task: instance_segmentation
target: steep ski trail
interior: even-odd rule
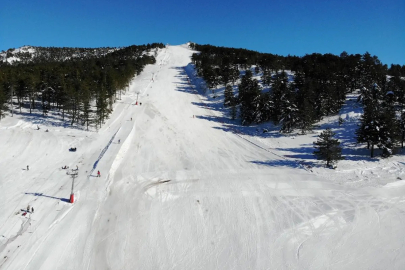
[[[206,98],[195,91],[189,64],[192,51],[183,45],[166,47],[158,52],[156,64],[147,66],[143,72],[134,79],[122,100],[118,101],[110,118],[98,132],[63,129],[44,134],[23,123],[10,125],[9,129],[1,129],[8,144],[17,144],[15,149],[5,144],[0,145],[1,151],[10,151],[11,155],[0,162],[2,192],[0,204],[5,211],[0,215],[0,269],[229,269],[381,269],[388,265],[392,269],[402,269],[405,264],[403,232],[405,207],[402,186],[395,189],[383,188],[352,189],[323,180],[298,166],[282,162],[283,157],[248,136],[223,131],[223,125],[204,104]],[[66,201],[70,192],[71,180],[60,167],[64,165],[79,166],[79,176],[76,181],[76,202],[72,205]],[[28,217],[13,214],[28,203],[33,204],[37,210]],[[66,152],[70,145],[78,146],[77,154]],[[32,165],[30,171],[23,170],[27,164]],[[102,177],[94,177],[98,169]],[[383,249],[390,245],[389,253]]]

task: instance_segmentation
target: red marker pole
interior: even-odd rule
[[[70,199],[70,203],[72,203],[73,205],[74,201],[74,183],[76,176],[77,178],[78,172],[74,172],[73,174],[73,171],[71,175],[72,179],[72,185]]]

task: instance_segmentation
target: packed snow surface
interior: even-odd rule
[[[115,105],[113,114],[101,129],[88,131],[81,128],[66,126],[55,118],[17,113],[0,121],[0,269],[36,270],[41,269],[256,269],[405,269],[405,186],[403,182],[403,156],[387,160],[361,160],[353,149],[347,153],[348,158],[335,170],[314,166],[311,147],[317,133],[304,136],[257,136],[224,121],[211,98],[203,93],[190,63],[191,50],[182,45],[168,47],[159,51],[156,64],[147,66],[141,75],[134,78],[128,90]],[[348,128],[356,114],[347,109],[342,115]],[[71,173],[75,173],[75,204],[69,203],[72,181]],[[340,133],[344,146],[348,146],[347,135]],[[35,209],[24,216],[28,204]],[[69,147],[77,147],[77,152],[68,152]],[[66,164],[70,170],[62,169]],[[102,177],[96,177],[99,170]]]

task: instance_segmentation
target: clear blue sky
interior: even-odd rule
[[[181,44],[191,41],[202,44],[241,48],[276,54],[301,56],[314,52],[340,54],[343,50],[351,54],[368,52],[379,57],[384,64],[405,64],[405,0],[289,0],[260,0],[254,1],[226,0],[222,1],[206,0],[202,1],[184,0],[117,0],[113,1],[97,0],[82,1],[72,0],[67,1],[57,0],[21,0],[17,1],[2,1],[0,8],[0,51],[25,45],[65,47],[97,47],[138,45],[155,42],[174,44]]]

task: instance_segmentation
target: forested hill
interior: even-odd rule
[[[405,138],[405,66],[393,65],[389,68],[380,61],[377,56],[373,56],[368,53],[352,55],[344,52],[339,55],[313,53],[302,57],[292,56],[282,56],[239,49],[194,44],[190,45],[198,52],[191,57],[199,76],[203,77],[208,87],[215,94],[216,88],[224,88],[224,106],[229,108],[229,112],[232,118],[241,120],[242,125],[256,124],[270,121],[280,128],[280,132],[287,133],[297,130],[304,134],[312,129],[314,125],[326,116],[338,114],[346,100],[347,94],[357,92],[359,96],[359,105],[363,106],[364,113],[361,120],[361,124],[353,137],[357,138],[358,143],[367,143],[373,157],[373,150],[376,145],[384,151],[384,155],[389,156],[398,144],[403,147]]]
[[[372,155],[374,146],[384,149],[386,155],[390,155],[395,146],[405,142],[405,66],[396,65],[386,66],[378,58],[367,53],[354,55],[343,52],[339,55],[313,53],[302,57],[292,56],[284,56],[247,50],[189,43],[189,46],[197,52],[192,55],[192,61],[198,73],[214,93],[219,86],[224,88],[224,106],[229,108],[232,118],[240,118],[242,125],[247,125],[271,121],[284,133],[289,133],[295,130],[305,133],[324,117],[338,114],[348,94],[355,91],[359,91],[359,104],[363,105],[364,112],[361,125],[354,135],[359,143],[367,143]],[[40,112],[44,116],[49,112],[55,113],[71,125],[90,127],[100,127],[110,115],[115,101],[128,85],[131,79],[142,71],[145,65],[154,63],[159,48],[165,47],[161,42],[151,44],[118,48],[53,48],[25,46],[17,50],[11,49],[0,54],[0,119],[7,114],[23,113],[23,108],[31,114]]]
[[[45,116],[49,111],[58,112],[63,121],[69,121],[70,125],[83,125],[87,128],[91,126],[101,126],[112,110],[112,105],[121,92],[129,83],[131,79],[142,71],[145,65],[155,63],[155,55],[158,49],[165,47],[161,42],[146,45],[132,46],[120,48],[106,48],[92,49],[25,47],[15,50],[10,50],[3,54],[3,61],[0,61],[0,119],[8,113],[21,113],[23,108],[29,109],[29,114],[40,112]]]
[[[164,45],[162,44],[151,43],[146,45],[122,47],[111,47],[89,48],[52,47],[25,46],[16,49],[12,48],[5,51],[0,52],[0,67],[5,65],[22,63],[25,64],[30,63],[61,62],[68,61],[73,59],[78,60],[82,60],[98,58],[114,53],[119,54],[128,54],[128,50],[134,52],[129,54],[135,57],[139,57],[139,52],[146,51],[157,46],[160,47]]]

